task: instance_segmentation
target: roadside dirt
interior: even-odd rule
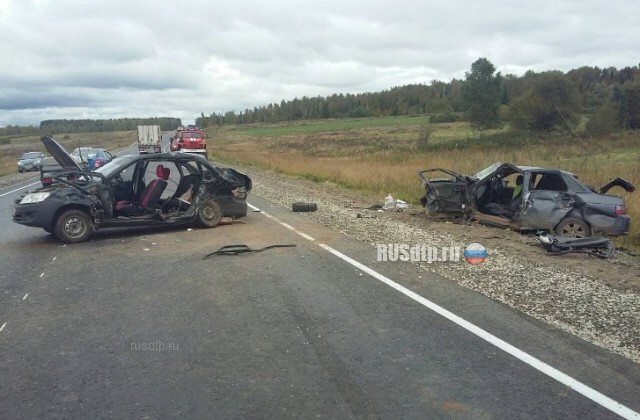
[[[300,213],[313,220],[371,245],[397,243],[440,247],[457,246],[463,251],[466,246],[474,242],[480,243],[488,250],[487,262],[477,267],[463,261],[458,263],[442,262],[415,262],[424,270],[435,273],[584,339],[640,363],[640,258],[617,252],[610,260],[603,260],[584,254],[573,254],[562,256],[548,256],[535,237],[508,230],[479,225],[475,223],[459,224],[425,218],[421,208],[411,207],[402,212],[366,210],[370,206],[383,204],[383,197],[375,198],[359,196],[329,183],[317,183],[285,176],[256,168],[238,168],[254,180],[253,194],[263,197],[290,209],[293,201],[317,202],[318,210],[312,213]]]
[[[492,250],[506,250],[513,255],[514,260],[529,259],[577,271],[585,275],[596,276],[605,284],[624,292],[640,293],[640,258],[617,250],[612,258],[605,260],[588,255],[575,253],[562,256],[548,256],[535,237],[510,230],[482,225],[476,222],[456,223],[442,219],[428,219],[421,208],[411,206],[403,211],[388,211],[366,210],[373,205],[383,205],[384,197],[372,198],[355,195],[330,183],[319,183],[283,176],[254,168],[244,169],[250,173],[259,172],[259,182],[254,192],[261,194],[264,184],[268,183],[271,187],[280,184],[283,190],[293,192],[292,188],[295,184],[296,192],[315,202],[330,202],[355,212],[356,219],[364,219],[371,218],[392,221],[401,221],[418,229],[432,229],[444,235],[454,235],[465,243],[479,242],[484,245],[490,255]],[[401,199],[407,197],[395,197]]]

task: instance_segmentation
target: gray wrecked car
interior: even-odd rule
[[[420,200],[425,208],[427,216],[474,219],[484,224],[524,231],[549,231],[565,237],[585,238],[594,235],[624,235],[630,230],[630,220],[623,198],[606,194],[612,187],[620,187],[631,193],[636,188],[624,179],[617,178],[596,190],[584,184],[573,174],[562,170],[525,166],[517,166],[507,163],[497,163],[469,177],[451,170],[440,168],[427,169],[418,172],[426,193]]]
[[[43,137],[42,142],[61,167],[60,171],[51,176],[56,180],[51,185],[24,193],[15,200],[13,221],[19,224],[41,228],[65,242],[73,243],[87,240],[93,231],[104,228],[119,227],[150,227],[192,225],[204,227],[215,227],[223,216],[238,218],[248,215],[246,199],[252,187],[251,178],[230,168],[215,167],[203,157],[184,153],[163,153],[117,157],[95,171],[81,168],[57,141],[49,137]]]

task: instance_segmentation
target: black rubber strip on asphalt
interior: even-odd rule
[[[275,248],[295,247],[298,245],[292,244],[279,244],[271,245],[261,248],[253,249],[246,245],[242,244],[236,245],[228,245],[224,246],[217,250],[204,256],[203,259],[216,255],[237,255],[246,253],[257,252],[261,252],[265,250]]]

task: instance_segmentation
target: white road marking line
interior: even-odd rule
[[[499,338],[412,291],[381,274],[325,244],[319,243],[319,246],[339,258],[387,285],[445,318],[528,365],[557,381],[569,387],[592,401],[617,414],[626,419],[633,419],[640,420],[640,413],[636,412],[620,403],[549,365]],[[276,221],[283,226],[299,234],[304,233],[262,211],[260,213]]]
[[[55,261],[57,258],[57,256],[54,256],[52,260],[53,261]]]
[[[28,296],[28,292],[27,295],[26,293],[22,300],[24,301],[27,297]]]
[[[5,328],[6,324],[6,321],[0,328],[0,332]]]
[[[255,212],[261,212],[261,210],[259,208],[252,205],[248,203],[247,202],[247,206]]]
[[[42,278],[43,277],[45,273],[43,271],[39,277]]]
[[[39,181],[24,186],[5,193],[0,194],[0,197],[2,197],[10,194],[21,190],[30,186],[31,186],[35,185],[39,183]]]
[[[259,209],[258,208],[247,203],[248,206],[258,212],[275,221],[286,228],[294,232],[304,238],[314,243],[315,238],[301,231],[271,215]]]

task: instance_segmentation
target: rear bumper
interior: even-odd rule
[[[236,198],[231,196],[224,196],[220,197],[216,197],[215,200],[221,207],[222,215],[225,217],[231,217],[236,218],[245,217],[248,211],[248,207],[245,200]]]
[[[613,218],[608,219],[614,223],[600,224],[592,223],[592,233],[596,235],[615,236],[624,235],[628,233],[630,229],[631,218],[627,215],[620,215]]]
[[[207,153],[207,150],[205,149],[191,149],[182,147],[179,151],[185,153]]]

